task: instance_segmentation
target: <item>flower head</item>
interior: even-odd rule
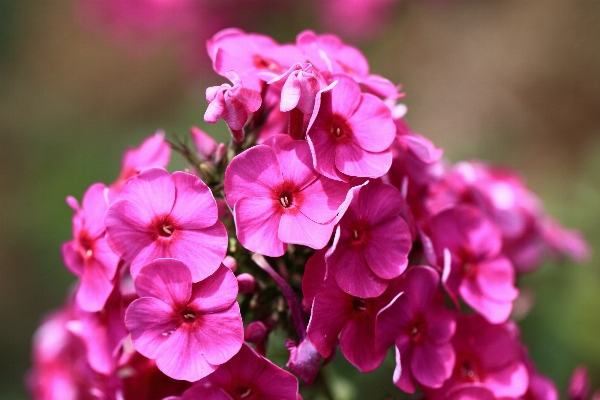
[[[232,272],[226,267],[222,265],[211,275],[196,283],[192,283],[192,275],[189,267],[177,259],[158,259],[141,269],[135,281],[135,286],[140,298],[132,302],[126,311],[125,322],[127,328],[131,333],[134,348],[146,357],[156,360],[158,368],[168,376],[176,379],[196,381],[212,373],[220,365],[232,358],[239,350],[244,338],[242,320],[236,298],[238,291],[237,282]]]

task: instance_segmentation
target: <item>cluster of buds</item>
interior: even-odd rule
[[[199,128],[191,128],[194,149],[180,141],[167,142],[161,132],[149,137],[139,148],[126,151],[120,176],[112,185],[93,184],[84,195],[81,205],[71,196],[66,201],[74,209],[73,238],[61,247],[65,264],[80,280],[64,306],[46,318],[34,338],[34,366],[27,380],[34,399],[300,399],[298,378],[309,386],[340,345],[341,354],[362,373],[378,369],[391,347],[396,353],[396,368],[391,379],[403,393],[421,393],[426,399],[558,399],[555,385],[537,371],[510,316],[519,293],[515,276],[535,270],[547,256],[586,259],[588,246],[577,232],[565,229],[545,213],[538,199],[515,173],[478,161],[450,165],[430,140],[411,131],[404,118],[406,112],[399,86],[369,71],[367,60],[357,49],[341,42],[336,36],[303,31],[294,44],[280,45],[267,36],[230,29],[217,33],[206,45],[215,71],[232,83],[206,89],[206,122],[225,121],[232,135],[229,144],[217,143]],[[268,342],[275,331],[285,333],[289,357],[285,370],[268,359]],[[189,163],[185,171],[166,171],[172,149],[181,153]]]

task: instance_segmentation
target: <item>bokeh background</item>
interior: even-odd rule
[[[364,39],[345,29],[348,40],[363,49],[371,62],[371,71],[404,85],[409,122],[414,130],[432,139],[450,160],[483,159],[518,170],[544,202],[549,213],[566,226],[581,230],[592,246],[592,257],[586,264],[549,263],[531,275],[521,278],[519,284],[536,304],[520,322],[524,339],[540,371],[554,379],[563,394],[572,369],[579,363],[588,365],[594,387],[600,387],[600,154],[600,1],[551,0],[534,2],[455,0],[404,0],[391,5],[378,31]],[[174,38],[153,43],[133,37],[123,42],[82,16],[74,0],[0,0],[0,399],[27,399],[22,380],[29,366],[31,338],[44,313],[59,306],[74,278],[61,264],[59,246],[71,237],[71,212],[64,200],[68,194],[80,198],[91,182],[112,182],[118,174],[121,155],[126,146],[135,146],[158,128],[183,138],[192,124],[216,134],[224,127],[203,124],[205,86],[225,82],[211,71],[203,47],[186,46],[187,58]],[[248,30],[268,34],[280,42],[292,42],[299,31],[311,27],[319,32],[341,28],[325,24],[330,17],[345,23],[343,16],[320,17],[313,2],[276,2],[257,11],[255,1],[247,1],[246,8],[237,8],[235,23]],[[394,362],[386,362],[379,373],[362,375],[340,362],[326,369],[326,376],[335,381],[334,396],[341,399],[382,399],[393,394],[391,376]],[[173,166],[182,164],[174,155]]]

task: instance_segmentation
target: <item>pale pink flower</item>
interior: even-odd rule
[[[209,188],[196,176],[182,172],[176,172],[172,175],[160,168],[151,168],[130,179],[123,188],[119,196],[106,212],[105,221],[109,245],[120,257],[131,264],[130,272],[134,278],[144,265],[158,258],[177,258],[192,267],[192,276],[194,281],[202,280],[213,273],[219,266],[225,255],[227,247],[227,234],[224,226],[217,218],[217,205]]]
[[[301,51],[291,44],[280,45],[268,36],[251,33],[246,33],[239,29],[231,28],[220,31],[207,41],[207,51],[213,63],[213,67],[216,72],[223,76],[230,71],[235,71],[243,82],[246,87],[260,92],[264,82],[269,80],[281,74],[297,62],[303,62],[305,58]]]
[[[313,162],[316,170],[329,178],[348,181],[348,176],[377,178],[388,172],[392,162],[392,153],[390,148],[395,136],[395,129],[390,110],[380,99],[373,95],[361,92],[359,85],[351,79],[343,75],[336,75],[332,77],[339,82],[329,92],[320,91],[317,102],[320,107],[314,111],[306,134],[313,156]]]
[[[376,95],[387,98],[394,99],[401,97],[397,87],[387,79],[381,76],[369,73],[369,66],[367,60],[361,52],[356,48],[342,42],[336,35],[330,34],[317,35],[314,31],[306,30],[297,35],[296,44],[300,50],[304,53],[305,58],[321,72],[327,71],[332,74],[345,74],[364,86],[366,90]]]
[[[238,352],[243,341],[243,326],[239,308],[236,299],[238,292],[237,282],[232,272],[226,267],[222,265],[211,275],[193,284],[190,268],[177,259],[158,259],[141,269],[135,281],[135,286],[140,298],[131,303],[125,314],[125,324],[131,335],[134,348],[146,357],[156,360],[158,368],[168,376],[180,380],[196,381],[212,373],[220,365],[228,361]]]
[[[406,205],[399,192],[392,186],[376,180],[358,188],[336,230],[333,244],[326,256],[328,274],[332,274],[340,288],[350,295],[364,298],[377,297],[383,293],[391,280],[403,273],[408,264],[408,255],[412,246],[412,236],[406,223],[399,214]]]
[[[330,239],[333,228],[332,222],[344,200],[349,188],[347,184],[329,179],[320,175],[313,169],[309,147],[305,141],[296,141],[285,135],[275,135],[262,144],[249,149],[234,158],[225,172],[225,192],[229,205],[233,207],[238,240],[243,246],[252,251],[274,257],[283,255],[289,243],[305,245],[317,249],[325,246]]]
[[[81,308],[92,313],[102,309],[114,286],[114,280],[120,258],[110,249],[105,238],[104,216],[108,206],[108,189],[102,183],[96,183],[89,188],[84,195],[81,208],[73,197],[68,197],[67,202],[75,211],[72,223],[73,235],[74,239],[63,244],[61,250],[63,260],[68,269],[81,279],[76,295],[76,301]]]
[[[216,123],[219,119],[223,118],[232,131],[238,131],[242,129],[248,120],[250,114],[256,111],[260,108],[262,100],[260,92],[250,88],[243,86],[242,82],[237,73],[233,71],[228,71],[225,76],[233,83],[233,86],[226,84],[210,87],[206,89],[206,99],[209,104],[204,116],[204,120],[209,123]],[[237,138],[239,143],[244,138]]]
[[[258,354],[248,345],[243,344],[239,352],[229,361],[221,366],[213,373],[197,382],[179,397],[169,399],[192,400],[202,399],[209,400],[296,400],[300,399],[298,392],[298,381],[293,375],[277,366],[267,359]]]
[[[406,392],[415,393],[415,381],[425,387],[439,388],[451,374],[454,366],[455,356],[451,341],[456,325],[453,313],[444,308],[439,274],[430,267],[413,266],[403,275],[396,289],[402,292],[377,314],[376,335],[378,345],[385,349],[394,343],[396,352],[396,367],[393,378],[395,384]]]
[[[314,109],[316,97],[319,91],[327,86],[325,79],[311,64],[296,63],[283,74],[269,81],[268,83],[282,90],[281,91],[280,111],[287,112],[295,108],[299,109],[304,114],[312,115]]]

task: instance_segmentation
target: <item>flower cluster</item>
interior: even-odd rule
[[[177,140],[169,144],[159,132],[125,155],[120,178],[109,186],[97,182],[86,191],[81,205],[71,196],[66,201],[74,209],[73,238],[61,247],[66,267],[81,279],[65,305],[46,319],[34,337],[34,367],[27,380],[34,399],[299,399],[299,378],[309,386],[339,346],[344,357],[362,373],[377,369],[391,348],[395,350],[396,368],[391,379],[403,393],[421,392],[426,399],[557,399],[554,384],[537,371],[510,316],[519,293],[515,285],[516,276],[535,270],[546,256],[586,259],[589,248],[577,232],[565,229],[543,211],[539,201],[515,173],[478,161],[450,165],[430,140],[411,131],[404,118],[407,107],[399,103],[400,87],[370,71],[364,55],[335,36],[303,31],[294,44],[280,44],[266,36],[229,28],[216,34],[206,45],[215,71],[232,82],[206,89],[206,122],[225,121],[231,133],[230,144],[217,143],[197,127],[190,131],[195,150]],[[267,342],[276,329],[288,336],[288,372],[267,359]],[[190,162],[186,171],[167,172],[171,149],[178,151]]]

